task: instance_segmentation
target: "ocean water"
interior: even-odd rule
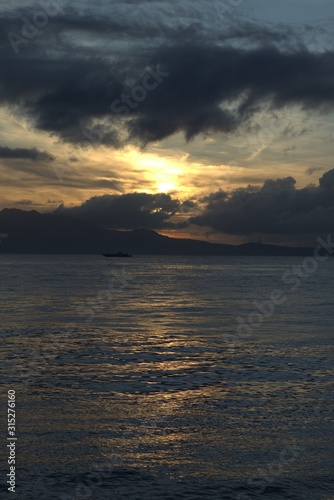
[[[101,256],[38,256],[0,255],[1,322],[0,327],[1,409],[1,498],[15,498],[7,489],[6,408],[7,390],[16,390],[16,497],[23,500],[178,499],[334,499],[333,393],[334,339],[333,313],[334,259],[319,263],[316,270],[304,265],[303,258],[161,257],[138,256],[131,259],[108,259]]]

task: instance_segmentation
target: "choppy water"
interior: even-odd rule
[[[296,258],[138,257],[131,259],[107,259],[97,256],[2,256],[0,260],[1,325],[0,363],[3,383],[1,397],[4,403],[8,388],[17,392],[17,493],[22,500],[39,499],[214,499],[334,499],[333,388],[334,329],[333,324],[334,259],[320,264],[317,270],[301,280],[297,290],[282,282],[282,275],[304,261]],[[246,319],[257,310],[253,302],[267,300],[274,289],[281,289],[286,300],[246,337],[236,337],[237,316]],[[2,438],[1,497],[12,498],[13,494],[6,492],[6,434]]]

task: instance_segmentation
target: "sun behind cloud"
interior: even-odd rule
[[[150,181],[151,185],[150,192],[166,192],[185,191],[185,187],[182,182],[183,178],[189,170],[189,165],[185,164],[182,156],[174,155],[163,157],[153,153],[148,153],[140,151],[132,147],[125,155],[125,156],[129,163],[139,170],[141,170]]]

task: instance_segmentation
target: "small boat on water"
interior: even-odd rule
[[[127,253],[122,252],[119,252],[115,253],[103,253],[102,255],[105,257],[132,257],[132,255]]]

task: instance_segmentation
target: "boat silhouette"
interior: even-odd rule
[[[119,252],[115,253],[103,253],[102,255],[106,257],[131,257],[133,256],[129,254],[124,252]]]

